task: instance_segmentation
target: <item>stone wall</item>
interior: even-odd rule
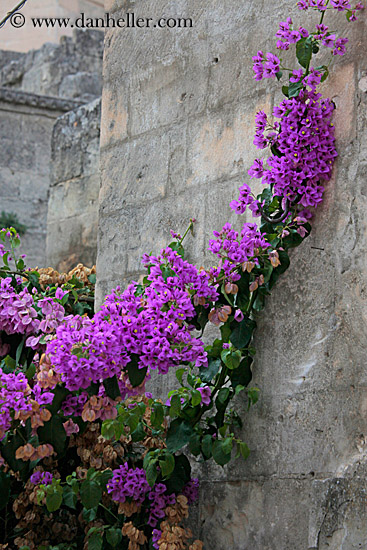
[[[82,12],[91,17],[98,17],[102,16],[104,12],[103,5],[103,0],[28,0],[27,4],[22,8],[21,13],[26,17],[26,24],[21,28],[13,28],[9,22],[1,29],[0,38],[0,49],[27,52],[32,49],[38,49],[47,42],[58,43],[61,37],[65,35],[71,36],[73,31],[72,27],[60,27],[57,25],[53,27],[34,28],[31,22],[31,17],[59,17],[63,18],[68,17],[76,17]],[[1,7],[0,18],[2,19],[6,13],[14,8],[18,4],[17,0],[2,0]]]
[[[60,45],[49,44],[25,54],[14,52],[1,52],[0,73],[0,130],[1,148],[0,211],[16,213],[20,222],[29,228],[22,241],[30,266],[48,264],[58,268],[67,258],[75,263],[82,260],[94,264],[96,252],[97,206],[96,199],[98,192],[99,107],[97,103],[80,111],[73,110],[100,97],[102,84],[103,33],[96,31],[84,31],[80,30],[71,37],[65,37]],[[77,235],[65,221],[67,217],[72,218],[80,214]],[[58,117],[68,111],[73,111],[57,123],[55,133],[53,127]],[[51,170],[51,139],[54,135],[53,158],[55,164]],[[47,230],[47,217],[50,194],[50,226]],[[76,197],[72,190],[84,197],[75,203]],[[48,257],[46,253],[46,229],[48,234]],[[70,190],[70,196],[65,200],[66,189]],[[84,248],[77,254],[78,243]],[[71,211],[65,215],[66,203]],[[51,183],[56,186],[50,191]],[[79,186],[73,187],[77,180]]]
[[[246,415],[242,435],[253,451],[247,463],[236,462],[223,469],[211,466],[201,469],[201,494],[197,525],[208,550],[356,550],[366,547],[367,533],[366,492],[367,398],[365,362],[367,347],[366,258],[366,108],[367,98],[365,16],[353,27],[341,16],[337,25],[345,25],[345,33],[350,39],[348,55],[335,61],[332,78],[323,93],[332,97],[337,106],[335,119],[340,156],[322,208],[317,213],[313,234],[292,256],[292,266],[276,288],[258,322],[254,383],[261,388],[261,402]],[[255,112],[261,109],[271,110],[272,103],[280,99],[269,82],[255,83],[249,63],[256,50],[272,50],[278,23],[291,14],[297,26],[301,15],[292,0],[248,0],[241,2],[207,0],[143,1],[134,7],[130,2],[106,0],[105,8],[111,11],[135,10],[136,16],[154,17],[167,16],[192,17],[193,29],[136,29],[110,30],[106,32],[101,147],[102,188],[100,193],[98,271],[98,300],[115,285],[139,276],[141,253],[158,250],[169,238],[169,229],[183,230],[191,216],[197,219],[195,240],[189,241],[190,259],[200,265],[212,263],[206,250],[211,231],[226,222],[243,223],[228,208],[257,152],[252,144]],[[317,21],[307,14],[309,28]]]
[[[19,54],[14,60],[14,54],[11,60],[0,68],[0,86],[16,89],[36,94],[75,99],[79,99],[82,103],[86,103],[101,95],[102,82],[101,78],[103,53],[103,33],[96,30],[79,30],[74,32],[72,37],[63,36],[59,45],[47,43],[37,50],[32,50],[25,54]],[[5,56],[10,53],[4,52]]]
[[[0,159],[0,211],[16,213],[19,221],[27,226],[27,231],[22,240],[22,251],[27,254],[27,266],[44,266],[46,261],[45,250],[48,201],[48,194],[50,182],[49,170],[50,166],[50,145],[53,126],[58,116],[78,105],[76,101],[44,97],[0,87],[0,134],[1,138]]]
[[[51,145],[51,185],[49,194],[47,228],[47,244],[46,248],[47,264],[55,267],[60,271],[64,272],[74,267],[77,263],[81,262],[89,266],[93,265],[96,261],[98,200],[100,186],[99,163],[100,109],[100,99],[69,112],[58,119],[53,129]]]

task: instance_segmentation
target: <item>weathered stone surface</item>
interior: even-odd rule
[[[96,31],[79,31],[71,38],[64,38],[60,45],[46,44],[40,49],[24,54],[13,52],[2,52],[0,67],[0,135],[1,139],[0,158],[0,208],[6,212],[14,212],[28,229],[22,241],[28,256],[27,263],[31,266],[44,266],[46,262],[46,237],[47,211],[50,206],[48,250],[48,262],[55,267],[68,266],[82,260],[88,264],[94,264],[96,249],[97,202],[99,186],[99,161],[100,107],[98,98],[101,92],[103,33]],[[68,115],[60,117],[54,132],[55,138],[52,150],[52,173],[50,178],[51,144],[52,129],[58,117],[69,111]],[[79,106],[92,100],[92,104],[78,111]],[[49,189],[51,184],[60,186],[55,192]]]
[[[45,259],[46,224],[49,181],[50,144],[52,128],[56,118],[63,111],[44,108],[42,101],[38,102],[41,106],[37,106],[37,96],[32,95],[32,102],[28,105],[23,101],[26,94],[22,93],[18,99],[16,91],[12,91],[13,103],[9,101],[0,101],[0,133],[1,137],[0,160],[0,211],[16,214],[20,222],[27,226],[27,231],[22,240],[22,251],[27,253],[27,262],[29,266],[44,265]]]
[[[71,25],[65,26],[56,24],[52,26],[43,25],[41,29],[33,26],[31,18],[35,17],[44,18],[66,18],[70,17],[72,21],[83,12],[89,17],[101,17],[104,13],[103,0],[33,0],[28,2],[22,7],[21,12],[25,18],[25,25],[20,28],[14,28],[9,21],[6,24],[1,30],[0,41],[0,48],[7,50],[15,50],[18,52],[27,52],[31,49],[35,49],[39,48],[46,42],[58,43],[61,38],[66,35],[72,35],[73,29]],[[12,0],[2,0],[0,16],[2,19],[6,13],[13,9],[17,3]]]
[[[91,265],[95,264],[97,242],[98,198],[100,185],[99,166],[100,106],[100,99],[68,113],[58,119],[53,130],[51,146],[51,183],[48,207],[47,230],[47,264],[62,270],[68,270],[80,261],[86,265]]]
[[[0,86],[12,88],[36,94],[74,99],[81,99],[84,104],[100,96],[101,90],[101,82],[103,47],[103,33],[99,30],[75,30],[72,37],[62,37],[60,44],[45,43],[39,50],[32,50],[20,56],[13,56],[9,63],[3,65],[0,70]]]
[[[253,383],[261,389],[260,403],[247,414],[245,398],[239,402],[245,419],[242,435],[253,451],[247,463],[236,462],[224,468],[194,465],[203,480],[199,510],[199,527],[209,550],[352,550],[365,547],[367,537],[366,478],[365,474],[367,390],[365,368],[367,320],[366,287],[366,146],[367,128],[364,20],[347,27],[349,52],[334,65],[332,77],[322,91],[336,102],[335,122],[340,156],[336,166],[333,181],[328,184],[323,205],[318,211],[312,234],[300,249],[292,252],[292,265],[270,297],[265,311],[257,317],[256,354]],[[141,253],[156,251],[169,240],[168,229],[183,230],[190,216],[198,219],[198,239],[187,241],[191,259],[200,265],[214,262],[205,249],[212,230],[231,220],[237,227],[244,221],[230,212],[229,205],[257,153],[252,144],[255,112],[263,108],[269,113],[273,103],[282,97],[271,86],[253,81],[249,59],[259,49],[270,51],[279,22],[291,15],[297,27],[305,16],[289,1],[247,1],[242,3],[186,0],[131,3],[117,0],[107,2],[108,9],[122,15],[128,9],[144,16],[192,16],[194,23],[193,29],[111,29],[106,32],[103,100],[99,245],[98,258],[98,302],[113,287],[139,277]],[[174,382],[168,376],[163,383],[153,382],[153,386],[165,390]],[[341,27],[337,13],[330,20],[330,28]],[[311,14],[307,28],[317,22]]]

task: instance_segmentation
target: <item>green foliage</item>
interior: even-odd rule
[[[242,321],[238,323],[235,320],[232,324],[234,328],[231,333],[230,340],[231,342],[236,348],[241,349],[245,348],[249,343],[252,337],[252,335],[256,327],[256,322],[246,316]]]
[[[296,45],[296,54],[298,61],[302,67],[308,69],[312,56],[313,51],[312,50],[312,36],[308,36],[310,37],[300,39]],[[294,96],[289,96],[292,97]]]
[[[182,421],[176,418],[171,424],[168,431],[166,440],[167,448],[172,453],[176,452],[186,445],[189,441],[193,433],[193,428],[186,420]]]
[[[50,443],[54,448],[58,454],[62,454],[64,451],[67,437],[65,430],[63,426],[63,421],[61,417],[56,415],[53,415],[50,420],[41,427],[38,430],[39,441],[42,443]]]
[[[9,500],[10,494],[10,488],[11,484],[10,475],[0,470],[0,493],[1,497],[0,502],[0,510],[4,508],[7,504]]]
[[[99,485],[96,481],[90,479],[86,479],[81,485],[80,492],[81,501],[84,507],[88,510],[97,507],[102,497],[102,491]]]
[[[18,221],[18,217],[15,213],[5,212],[6,211],[1,211],[0,216],[0,229],[3,228],[13,227],[16,231],[21,236],[25,234],[27,230],[27,226]]]
[[[139,386],[144,380],[147,372],[147,368],[139,368],[138,365],[139,357],[135,355],[131,355],[131,361],[128,363],[127,368],[128,375],[132,386],[135,387]]]

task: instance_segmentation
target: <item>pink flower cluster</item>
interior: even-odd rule
[[[277,56],[269,52],[267,53],[265,58],[263,51],[258,51],[256,56],[253,56],[253,69],[255,73],[254,77],[258,82],[264,78],[274,78],[280,70],[280,61]]]
[[[131,499],[139,504],[142,504],[145,498],[146,494],[150,491],[150,487],[146,479],[146,474],[144,469],[138,468],[129,468],[128,463],[125,463],[117,469],[113,470],[113,475],[107,485],[107,491],[111,496],[112,499],[117,502],[124,503],[128,498]]]
[[[176,499],[174,494],[166,495],[167,488],[163,483],[157,483],[151,488],[146,479],[146,474],[144,469],[136,468],[130,468],[127,463],[112,471],[113,475],[107,485],[107,491],[115,502],[123,503],[127,500],[131,500],[139,504],[143,504],[146,498],[148,499],[145,504],[149,505],[149,514],[148,523],[151,527],[155,528],[158,522],[166,516],[164,511],[166,507],[175,503]]]
[[[47,349],[56,372],[60,374],[67,388],[71,391],[88,388],[91,384],[117,375],[118,379],[130,361],[136,359],[140,368],[156,369],[162,374],[166,374],[170,367],[193,361],[198,367],[207,363],[203,342],[191,335],[192,328],[190,321],[195,315],[195,305],[200,304],[206,306],[217,299],[218,295],[214,287],[209,284],[209,275],[183,260],[179,254],[168,247],[162,250],[159,257],[144,255],[143,262],[148,271],[147,285],[144,289],[136,283],[131,284],[122,294],[117,289],[107,296],[105,302],[99,312],[91,319],[76,316],[66,318],[64,323],[56,329],[56,339],[49,343]],[[120,387],[124,395],[133,395],[134,391],[126,385],[126,380],[121,378]]]
[[[53,333],[64,319],[65,311],[61,304],[51,298],[44,298],[37,301],[36,297],[29,293],[27,287],[20,290],[13,287],[11,277],[0,279],[0,330],[10,335],[15,333],[28,335],[26,345],[34,349],[38,349],[40,338],[46,334]],[[0,356],[5,354],[4,352],[7,348],[0,348]]]
[[[157,523],[165,517],[165,509],[167,506],[175,504],[176,499],[174,494],[168,495],[164,494],[167,490],[166,485],[159,483],[155,484],[148,494],[150,512],[149,516],[148,523],[151,527],[156,527]]]
[[[215,277],[219,275],[221,269],[223,269],[227,280],[235,281],[241,277],[237,272],[238,266],[248,261],[258,262],[257,256],[260,249],[267,249],[270,245],[266,241],[263,234],[259,231],[255,223],[244,223],[241,232],[241,239],[239,239],[239,235],[237,231],[233,230],[231,224],[226,223],[220,232],[214,230],[213,235],[217,238],[209,241],[209,250],[222,259],[218,267],[211,270],[212,276]],[[231,207],[237,206],[237,201],[232,201]]]
[[[27,335],[37,333],[39,329],[40,323],[37,314],[33,297],[26,288],[18,292],[12,285],[12,277],[0,279],[0,331],[2,330],[9,334],[13,334],[18,333]]]
[[[36,471],[36,472],[31,475],[30,478],[31,483],[38,485],[42,484],[44,485],[48,485],[52,483],[53,475],[49,472]]]
[[[184,496],[188,499],[188,504],[190,505],[197,501],[199,496],[199,480],[196,478],[192,478],[185,486],[182,492]]]
[[[307,38],[309,36],[309,32],[303,27],[299,27],[299,30],[293,30],[292,25],[293,25],[292,20],[289,16],[286,21],[279,24],[279,29],[275,35],[281,39],[277,43],[277,48],[283,50],[288,50],[290,45],[297,42],[303,38]]]
[[[19,413],[30,413],[32,410],[32,405],[30,402],[31,389],[25,376],[23,373],[16,374],[14,373],[6,374],[0,369],[0,439],[1,441],[11,426],[13,416]]]
[[[270,146],[275,147],[278,153],[271,156],[266,160],[269,168],[265,168],[262,159],[256,159],[253,165],[248,172],[251,177],[262,179],[262,183],[269,185],[273,190],[275,195],[291,201],[297,200],[303,207],[316,206],[321,202],[324,189],[320,182],[330,180],[334,160],[337,155],[335,146],[334,129],[331,119],[334,108],[333,103],[327,99],[321,99],[321,94],[310,92],[302,91],[297,98],[286,99],[278,106],[274,108],[273,113],[281,122],[275,122],[272,126],[268,125],[266,114],[261,110],[256,116],[256,133],[254,143],[260,149]],[[253,201],[250,188],[245,184],[240,189],[240,195],[238,200],[231,203],[232,209],[239,213],[243,213],[248,205]]]
[[[335,9],[338,11],[342,11],[351,10],[352,14],[350,21],[356,20],[355,12],[364,8],[361,2],[358,2],[353,8],[349,0],[330,0],[330,7]],[[297,5],[300,10],[307,10],[311,7],[320,11],[324,11],[328,8],[328,4],[327,0],[299,0]]]

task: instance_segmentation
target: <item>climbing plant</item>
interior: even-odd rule
[[[324,18],[328,10],[342,11],[351,22],[362,7],[358,2],[353,8],[348,0],[300,0],[298,9],[320,11],[320,20],[314,29],[294,28],[291,18],[279,24],[277,49],[281,52],[294,46],[298,69],[285,67],[279,54],[258,52],[253,58],[254,77],[259,80],[270,78],[281,82],[284,98],[269,115],[262,111],[256,113],[255,147],[269,150],[269,157],[256,158],[248,173],[250,178],[261,179],[263,190],[256,197],[247,182],[240,187],[238,198],[229,205],[240,215],[249,209],[260,224],[246,222],[239,233],[228,224],[215,233],[208,247],[217,259],[215,267],[200,270],[185,259],[184,240],[194,221],[183,236],[173,233],[173,241],[157,255],[143,255],[144,278],[123,290],[116,288],[106,298],[100,310],[93,313],[91,303],[95,274],[82,268],[70,276],[26,270],[23,257],[16,257],[20,241],[15,228],[0,231],[2,264],[0,271],[0,495],[0,548],[41,549],[120,549],[200,550],[203,546],[182,523],[198,494],[198,480],[192,478],[188,455],[223,466],[235,458],[248,458],[250,450],[238,434],[243,422],[233,402],[241,394],[250,406],[258,402],[259,390],[250,386],[255,351],[252,338],[256,327],[253,313],[261,311],[276,282],[289,266],[289,249],[299,246],[310,233],[313,211],[322,201],[325,183],[330,179],[336,152],[332,117],[335,105],[316,90],[330,73],[330,62],[313,63],[321,47],[330,51],[330,60],[344,54],[347,40],[325,26]],[[145,390],[147,381],[174,371],[177,383],[164,402]],[[219,327],[218,337],[208,345],[203,344],[206,327],[210,324]]]

